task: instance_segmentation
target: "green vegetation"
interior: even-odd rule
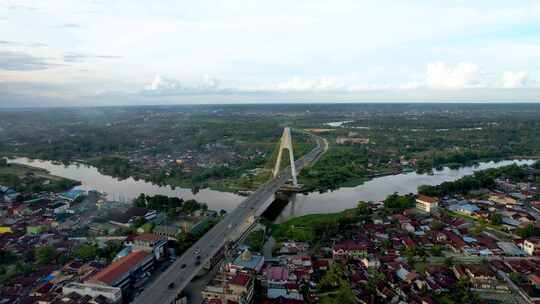
[[[84,261],[90,261],[96,259],[102,259],[109,263],[111,262],[116,255],[122,248],[122,243],[118,242],[110,241],[103,247],[98,247],[97,244],[84,244],[79,246],[74,249],[72,254],[69,258],[75,258]]]
[[[517,181],[522,180],[526,175],[523,167],[514,164],[512,165],[479,171],[475,172],[473,175],[469,175],[452,182],[445,182],[436,186],[423,186],[419,187],[419,192],[426,195],[440,197],[445,195],[458,193],[465,194],[470,191],[485,188],[490,188],[495,186],[495,179],[500,178],[508,178]]]
[[[51,263],[57,256],[57,254],[56,249],[52,246],[42,246],[35,249],[35,253],[36,263],[39,265],[47,265]]]
[[[352,213],[350,210],[338,213],[320,214],[312,214],[294,218],[287,221],[281,224],[272,226],[272,236],[278,241],[290,239],[300,241],[312,241],[324,235],[337,231],[338,227],[339,221]]]
[[[480,300],[477,294],[473,292],[470,282],[466,280],[459,280],[458,282],[452,285],[449,289],[449,291],[434,295],[437,303],[448,304],[471,304],[480,303]]]
[[[165,211],[170,218],[174,218],[180,214],[191,214],[198,210],[207,210],[208,208],[206,204],[197,202],[197,201],[192,199],[185,201],[183,199],[176,197],[168,197],[163,195],[159,195],[151,196],[141,193],[134,201],[134,206],[139,207],[151,209],[161,211]]]
[[[530,224],[525,227],[520,227],[516,229],[516,234],[523,238],[526,238],[536,236],[540,236],[540,229],[535,226],[536,225]]]
[[[265,239],[265,235],[264,230],[257,230],[253,231],[248,235],[246,239],[246,243],[250,248],[250,249],[254,251],[259,252],[262,250],[264,243]]]
[[[366,150],[352,147],[346,147],[340,148],[336,147],[332,147],[331,152],[326,154],[313,166],[302,171],[299,177],[300,183],[303,184],[306,190],[322,190],[335,189],[341,186],[355,185],[360,184],[368,179],[367,174],[366,167],[368,159]]]
[[[293,218],[282,223],[272,225],[272,236],[279,241],[287,240],[308,241],[314,242],[314,240],[324,238],[325,235],[331,235],[339,231],[340,227],[345,227],[349,224],[366,220],[369,216],[371,212],[366,202],[359,201],[356,208],[346,210],[342,212],[322,214],[311,214]],[[389,214],[397,213],[414,206],[414,197],[407,195],[403,196],[392,194],[385,201],[385,211]]]
[[[392,214],[400,213],[407,209],[411,208],[415,206],[415,200],[414,196],[404,195],[406,196],[401,196],[396,193],[394,193],[386,198],[384,201],[384,206],[386,211]]]
[[[321,279],[318,285],[319,290],[326,293],[321,299],[321,303],[328,304],[353,304],[357,303],[355,294],[353,292],[349,283],[344,275],[344,271],[342,267],[336,264],[332,264],[329,269]]]
[[[0,185],[2,185],[15,188],[18,191],[23,194],[29,194],[44,191],[59,192],[71,189],[73,187],[79,184],[77,181],[72,180],[50,175],[46,170],[28,166],[17,164],[5,164],[0,166]]]
[[[116,177],[125,178],[129,177],[133,169],[130,167],[129,162],[125,159],[120,157],[112,156],[104,156],[106,157],[101,157],[89,160],[89,164],[99,168],[102,173]]]
[[[29,157],[66,162],[80,161],[95,165],[103,172],[120,177],[130,176],[162,184],[177,186],[207,186],[230,191],[251,190],[265,180],[275,157],[274,152],[283,127],[288,126],[298,129],[330,129],[322,134],[330,142],[330,149],[317,165],[302,172],[299,180],[309,189],[324,190],[357,185],[374,176],[412,170],[427,172],[444,166],[457,167],[482,161],[519,157],[526,158],[540,155],[540,108],[533,104],[389,104],[289,105],[237,105],[115,107],[76,109],[0,110],[0,155]],[[305,134],[294,133],[295,154],[300,157],[314,145]],[[337,144],[337,137],[361,138],[358,144]],[[339,127],[328,127],[327,121],[352,121]]]

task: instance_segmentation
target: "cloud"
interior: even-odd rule
[[[479,67],[475,64],[463,62],[458,64],[454,67],[451,66],[441,61],[429,63],[426,69],[426,85],[435,88],[450,88],[455,89],[468,88],[472,88],[481,86],[480,73]]]
[[[216,78],[205,75],[201,80],[182,81],[160,75],[156,75],[150,84],[145,89],[142,93],[146,95],[174,95],[197,94],[217,94],[215,93],[225,94],[235,92],[240,92],[240,90],[221,87],[220,81]]]
[[[15,71],[28,71],[45,70],[54,65],[47,62],[46,58],[36,57],[28,54],[15,52],[4,51],[0,51],[0,70]]]
[[[80,53],[70,52],[64,54],[63,59],[66,62],[82,62],[89,59],[118,59],[123,58],[122,56],[108,55],[96,55],[86,54]]]
[[[345,90],[347,89],[346,85],[328,77],[323,77],[315,79],[307,79],[299,77],[294,77],[284,82],[280,82],[273,84],[261,86],[255,90],[262,91],[291,92],[308,91],[332,91]]]
[[[531,87],[532,82],[527,71],[522,71],[515,72],[511,71],[507,71],[502,74],[492,72],[488,73],[483,71],[483,68],[476,64],[468,62],[463,62],[453,66],[441,61],[427,63],[424,78],[421,80],[405,83],[397,88],[404,90],[429,89],[434,90],[449,89],[453,89],[457,90],[479,88],[490,89],[523,88]]]
[[[82,27],[78,24],[74,23],[66,23],[56,26],[56,28],[80,28]]]
[[[529,81],[529,77],[527,72],[523,71],[516,72],[508,71],[503,74],[502,81],[502,87],[505,88],[523,88],[527,86]]]
[[[21,47],[46,47],[47,45],[43,43],[34,43],[20,42],[14,41],[0,40],[0,45],[12,46]]]

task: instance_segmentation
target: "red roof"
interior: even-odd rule
[[[137,252],[132,252],[126,256],[119,259],[115,261],[98,273],[91,278],[90,281],[99,282],[109,285],[113,285],[118,278],[134,268],[134,267],[138,265],[150,254],[144,251],[135,251]]]
[[[460,249],[466,246],[466,243],[458,236],[452,232],[450,231],[445,231],[443,232],[452,243],[455,247]]]
[[[352,240],[347,240],[345,241],[344,241],[334,245],[334,250],[341,250],[339,249],[346,251],[358,251],[367,250],[368,246],[364,243],[358,243]]]
[[[134,240],[137,241],[141,241],[154,242],[158,241],[162,239],[162,237],[155,235],[151,233],[145,233],[134,237],[133,241]]]
[[[229,284],[242,286],[246,286],[249,282],[251,278],[249,275],[243,274],[237,274],[236,276],[232,278],[229,282]]]
[[[436,198],[424,195],[418,195],[417,200],[420,200],[424,202],[433,203],[437,203],[438,201],[438,199]]]
[[[266,271],[266,276],[269,280],[278,281],[283,281],[287,280],[289,275],[287,269],[284,267],[279,267],[275,266],[277,267],[269,267]]]

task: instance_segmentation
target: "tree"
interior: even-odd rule
[[[264,236],[265,238],[264,231],[262,230],[258,230],[251,232],[247,237],[246,244],[254,251],[260,252],[262,250],[264,242]]]
[[[97,253],[98,257],[107,261],[107,263],[110,263],[116,255],[122,248],[123,246],[122,242],[114,241],[110,241],[108,242],[107,242],[105,247],[101,248],[98,248]]]
[[[443,227],[444,229],[444,224],[437,220],[433,220],[431,224],[431,229],[435,231],[438,231],[442,229]]]
[[[134,206],[137,207],[145,208],[147,203],[145,194],[144,193],[140,193],[140,195],[135,199],[134,200]]]
[[[435,246],[431,247],[429,251],[432,256],[442,256],[442,247],[439,245],[433,245]]]
[[[523,238],[525,238],[535,236],[540,236],[540,229],[538,229],[535,225],[531,224],[529,224],[529,225],[525,227],[521,227],[516,229],[516,234]]]
[[[86,244],[78,247],[74,250],[74,256],[84,261],[95,259],[97,256],[98,251],[98,247],[95,245],[90,245]]]
[[[356,302],[356,297],[351,288],[348,282],[344,282],[347,284],[342,285],[338,291],[337,298],[337,302],[341,304],[355,304]]]
[[[343,280],[343,269],[338,265],[334,263],[330,267],[330,268],[324,275],[321,279],[317,287],[323,291],[327,291],[334,290],[339,287],[341,283]]]
[[[492,213],[490,217],[491,224],[496,225],[501,225],[503,223],[502,219],[503,219],[501,214],[499,213]]]
[[[35,253],[36,263],[40,265],[45,265],[49,264],[53,261],[56,256],[57,252],[53,246],[42,246],[37,248]]]
[[[4,167],[8,165],[7,159],[5,158],[0,158],[0,167]]]
[[[371,212],[368,203],[367,203],[363,201],[359,201],[355,210],[355,215],[358,219],[362,220],[367,218]]]
[[[414,197],[407,195],[401,196],[396,193],[394,193],[386,198],[384,201],[384,207],[392,213],[400,213],[404,211],[406,209],[413,207],[415,203]]]

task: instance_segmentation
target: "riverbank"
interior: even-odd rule
[[[519,165],[532,163],[534,161],[509,161],[482,163],[475,167],[467,167],[456,170],[445,168],[441,171],[435,171],[433,175],[423,174],[412,172],[375,178],[355,187],[343,187],[337,190],[322,193],[314,192],[303,194],[297,194],[290,197],[290,202],[283,210],[276,221],[283,222],[290,218],[310,214],[333,213],[356,207],[357,201],[377,201],[382,200],[392,193],[397,192],[401,194],[416,193],[419,185],[436,185],[448,181],[452,181],[480,170],[498,167],[515,163]],[[231,211],[246,198],[240,195],[228,192],[215,191],[207,188],[194,191],[190,188],[162,186],[131,178],[121,180],[101,173],[94,167],[81,164],[69,165],[54,164],[49,161],[33,161],[23,158],[17,158],[9,161],[50,170],[51,174],[67,178],[80,180],[82,185],[77,188],[84,190],[97,190],[108,194],[108,199],[127,202],[137,197],[142,193],[153,195],[159,194],[172,197],[180,197],[186,200],[191,199],[207,203],[210,209],[218,210],[223,209]]]
[[[34,192],[38,190],[58,192],[68,190],[81,184],[80,181],[51,174],[48,170],[27,165],[14,163],[9,163],[4,165],[0,165],[0,185],[11,187],[22,193],[29,192]]]

